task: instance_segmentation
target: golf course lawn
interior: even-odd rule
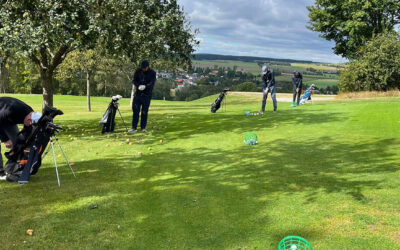
[[[261,116],[244,116],[244,110],[259,111],[261,100],[228,95],[226,109],[222,108],[215,114],[210,114],[210,106],[217,95],[195,101],[185,102],[152,101],[149,114],[148,133],[126,134],[121,119],[116,116],[116,132],[102,136],[98,123],[111,98],[92,97],[92,112],[86,112],[86,97],[54,96],[54,106],[64,111],[64,115],[56,117],[54,122],[64,127],[58,136],[78,178],[73,177],[58,147],[56,154],[61,183],[58,188],[52,155],[46,156],[39,171],[28,184],[21,186],[14,183],[0,182],[0,249],[276,249],[280,240],[289,235],[296,235],[307,239],[315,249],[400,249],[400,98],[387,98],[318,102],[290,109],[289,103],[278,103],[278,113],[271,113],[272,103],[268,100],[266,113]],[[38,95],[13,95],[40,111],[42,97]],[[122,99],[120,109],[125,121],[130,125],[132,113],[128,99]],[[247,132],[256,132],[259,144],[252,146],[244,144],[243,139]],[[32,237],[25,234],[28,229],[34,230]],[[91,210],[91,204],[97,204],[97,208]]]

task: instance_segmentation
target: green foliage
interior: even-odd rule
[[[219,85],[218,86],[208,85],[210,86],[205,85],[201,85],[197,86],[193,85],[189,85],[179,89],[175,91],[175,100],[180,101],[191,101],[196,100],[200,98],[209,96],[220,92],[223,90],[223,86]]]
[[[173,87],[174,83],[172,80],[162,79],[158,79],[154,87],[153,92],[152,99],[159,100],[172,100],[173,98],[171,95],[171,90]]]
[[[164,1],[154,1],[150,0],[140,1],[133,0],[121,1],[108,0],[104,1],[90,0],[23,0],[21,1],[2,1],[2,7],[0,11],[0,49],[9,52],[13,52],[28,57],[34,61],[40,70],[45,104],[52,105],[52,97],[54,88],[52,80],[54,71],[63,61],[68,53],[76,49],[89,49],[97,46],[103,48],[111,54],[128,58],[137,66],[142,59],[147,59],[153,61],[171,62],[171,67],[190,65],[190,56],[198,42],[194,37],[197,31],[192,31],[190,25],[176,0]]]
[[[383,35],[374,39],[365,46],[361,48],[357,54],[357,60],[351,62],[345,70],[341,74],[339,84],[340,91],[346,92],[350,91],[373,90],[388,90],[398,88],[400,89],[400,34],[392,34],[390,35]]]
[[[259,91],[258,87],[252,82],[245,82],[240,84],[236,87],[236,91],[247,92],[255,92]]]
[[[197,79],[196,84],[201,85],[210,85],[210,82],[208,78],[202,78],[198,80]]]
[[[393,30],[396,25],[400,23],[400,2],[397,0],[362,0],[358,1],[352,0],[315,0],[314,6],[307,7],[309,11],[309,29],[316,31],[321,33],[321,37],[335,42],[334,52],[339,55],[352,59],[360,46],[364,45],[376,35]]]

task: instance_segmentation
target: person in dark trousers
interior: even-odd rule
[[[265,111],[265,107],[268,95],[268,93],[271,93],[271,97],[273,101],[273,112],[276,112],[277,110],[276,89],[274,73],[272,69],[265,65],[262,68],[261,79],[262,77],[263,87],[263,94],[262,105],[260,113],[263,114]]]
[[[296,96],[297,98],[297,106],[299,106],[301,92],[302,90],[302,76],[300,72],[294,71],[293,74],[292,78],[293,92],[293,100],[291,104],[291,107],[296,107]]]
[[[0,97],[0,140],[5,144],[6,148],[12,148],[16,141],[19,130],[17,124],[22,124],[25,126],[30,126],[34,123],[38,121],[41,116],[41,113],[35,113],[31,107],[25,103],[15,98],[9,97]],[[0,148],[0,176],[1,180],[5,179],[5,175],[3,165],[3,161],[1,155],[1,145]]]
[[[149,62],[145,60],[141,64],[141,68],[137,69],[134,75],[132,82],[135,87],[135,91],[134,98],[132,106],[133,111],[132,128],[127,132],[132,133],[137,132],[137,126],[139,118],[139,112],[141,112],[141,121],[140,126],[142,132],[146,132],[146,128],[148,115],[148,110],[149,110],[152,93],[156,80],[156,74],[149,66]]]

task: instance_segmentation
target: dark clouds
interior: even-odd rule
[[[213,53],[218,54],[241,55],[308,60],[326,62],[340,62],[344,60],[332,53],[333,43],[318,37],[318,34],[307,29],[308,13],[306,6],[313,4],[313,0],[235,0],[202,0],[198,1],[188,0],[178,0],[191,22],[193,27],[201,30],[198,36],[202,45],[197,49],[197,53]]]

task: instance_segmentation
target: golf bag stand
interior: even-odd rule
[[[99,124],[100,126],[103,125],[102,134],[106,133],[107,132],[113,132],[115,127],[115,119],[117,110],[119,114],[126,130],[127,131],[128,131],[127,127],[125,123],[121,113],[119,109],[119,105],[118,101],[123,97],[119,95],[117,95],[112,97],[112,101],[110,103]]]
[[[229,88],[225,88],[220,94],[218,97],[211,106],[211,113],[216,113],[216,112],[221,106],[221,104],[224,99],[226,95],[227,91],[229,91]],[[226,107],[225,105],[225,109],[226,111]]]
[[[57,164],[55,154],[54,145],[54,141],[56,141],[63,155],[65,160],[71,171],[74,177],[76,178],[76,176],[64,151],[59,141],[57,136],[55,134],[50,137],[50,142],[51,148],[50,147],[47,150],[44,154],[42,158],[42,161],[49,152],[50,150],[51,149],[52,151],[54,166],[56,171],[56,175],[59,188],[60,186],[60,181]]]
[[[56,140],[74,176],[76,176],[71,167],[71,165],[68,161],[65,153],[55,134],[63,128],[53,122],[54,117],[58,115],[63,115],[62,111],[52,107],[45,106],[41,117],[38,122],[29,127],[25,127],[19,134],[16,142],[11,150],[5,153],[8,160],[5,166],[7,171],[7,180],[11,182],[17,182],[21,185],[29,182],[30,175],[35,175],[38,171],[41,165],[44,152],[50,141],[53,152],[54,161],[55,161],[55,157],[53,141]],[[58,173],[58,169],[55,162],[56,171],[59,187],[60,185]],[[47,148],[47,151],[45,155],[49,152],[50,148]]]

